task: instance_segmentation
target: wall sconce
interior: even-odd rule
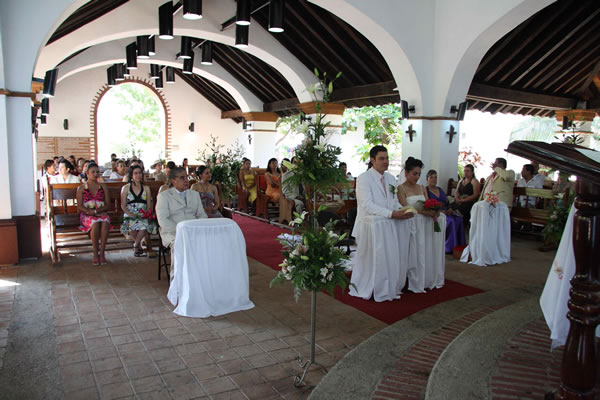
[[[50,111],[49,106],[49,98],[43,98],[41,102],[41,114],[45,116],[45,115],[49,115]]]
[[[417,131],[413,130],[413,124],[409,125],[408,130],[406,132],[409,136],[410,142],[414,141],[413,140],[413,135],[417,133],[415,132]]]
[[[467,108],[467,102],[461,102],[458,107],[454,105],[452,105],[450,109],[450,113],[455,113],[457,114],[456,119],[459,121],[465,120],[464,119]]]
[[[41,125],[46,125],[47,123],[46,115],[41,114],[40,119]]]
[[[404,119],[408,119],[411,112],[414,113],[415,113],[415,107],[416,106],[412,105],[409,106],[408,102],[404,100],[402,100],[401,103],[401,110],[402,118]]]
[[[58,72],[58,71],[57,67],[56,69],[48,70],[45,75],[43,87],[43,95],[46,97],[53,97],[54,95],[56,84]]]
[[[190,123],[188,128],[190,133],[194,133],[195,131],[195,126],[194,122],[192,122]]]
[[[63,126],[64,130],[69,130],[69,123],[68,119],[64,119],[63,122]]]

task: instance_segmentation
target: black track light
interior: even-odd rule
[[[174,38],[173,29],[173,4],[171,0],[170,0],[159,7],[159,38],[165,40],[169,40]]]
[[[194,53],[192,53],[191,58],[185,59],[184,58],[183,64],[183,68],[182,72],[185,74],[193,74],[194,57]]]
[[[49,98],[43,98],[41,102],[41,113],[43,116],[48,115],[49,115],[50,111],[49,104]]]
[[[153,35],[148,38],[148,52],[150,56],[154,56],[156,55],[155,46],[155,35]]]
[[[137,47],[136,42],[133,42],[126,46],[126,58],[127,68],[128,70],[132,70],[137,69]]]
[[[275,33],[279,33],[284,31],[284,24],[283,26],[285,4],[284,0],[270,0],[269,7],[269,24],[268,31]]]
[[[125,68],[123,64],[114,64],[114,75],[115,81],[123,81],[125,78],[124,74]]]
[[[181,39],[180,55],[179,56],[180,58],[185,59],[190,58],[193,51],[192,48],[192,40],[190,37],[186,36],[182,36]]]
[[[43,95],[46,97],[52,97],[54,96],[57,78],[58,73],[58,69],[47,70],[46,72],[44,80],[43,89]]]
[[[160,75],[160,66],[156,64],[151,64],[150,67],[150,77],[153,79],[158,79]]]
[[[162,70],[159,70],[158,76],[155,80],[155,87],[158,88],[163,88],[163,75]]]
[[[167,66],[166,69],[166,83],[170,84],[175,83],[175,71],[173,67]]]
[[[149,52],[149,40],[148,36],[144,35],[142,36],[137,36],[137,58],[143,59],[147,59],[150,57]]]
[[[250,25],[251,5],[251,0],[237,0],[236,15],[236,24],[241,25]]]
[[[197,20],[202,18],[202,0],[183,0],[183,18],[190,20]]]
[[[47,123],[46,115],[41,115],[40,118],[41,125],[46,125]]]
[[[244,48],[248,47],[249,39],[249,26],[247,25],[236,25],[235,42],[235,46],[239,48]]]
[[[114,87],[116,84],[115,76],[114,71],[114,65],[108,68],[107,69],[107,85],[110,87]]]
[[[203,43],[202,47],[201,64],[206,65],[211,65],[213,64],[212,57],[212,42],[207,40]]]

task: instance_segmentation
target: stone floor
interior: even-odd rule
[[[110,253],[108,266],[93,267],[89,255],[65,257],[59,265],[53,266],[46,260],[0,269],[0,282],[19,284],[0,288],[0,353],[3,357],[0,372],[0,398],[27,398],[110,399],[123,398],[290,399],[305,398],[326,372],[323,367],[312,368],[306,379],[307,385],[300,389],[294,387],[292,377],[299,372],[296,356],[308,357],[310,353],[310,296],[302,296],[296,304],[290,286],[269,288],[269,282],[276,273],[271,269],[250,259],[250,295],[256,308],[215,318],[200,319],[177,317],[166,297],[167,280],[157,281],[157,260],[135,258],[124,251]],[[317,355],[324,367],[331,367],[352,348],[387,325],[319,293],[318,340]]]

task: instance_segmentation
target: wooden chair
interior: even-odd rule
[[[271,201],[270,197],[266,195],[266,191],[267,185],[266,178],[264,174],[260,174],[256,176],[258,181],[257,188],[256,211],[256,216],[264,218],[268,220],[278,218],[279,214],[279,204],[276,204]]]

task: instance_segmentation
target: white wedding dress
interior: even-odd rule
[[[421,293],[428,289],[439,288],[444,285],[445,267],[445,234],[446,216],[442,213],[438,218],[441,232],[434,232],[434,223],[431,217],[419,214],[408,221],[412,221],[410,232],[408,239],[409,243],[409,262],[407,274],[408,278],[409,290],[416,293]],[[426,200],[424,195],[415,195],[411,196],[407,196],[407,206],[414,206],[420,201],[424,202]]]
[[[485,266],[510,262],[510,248],[511,244],[510,225],[510,217],[508,207],[504,202],[500,202],[494,207],[490,205],[487,201],[483,200],[474,204],[471,213],[471,226],[469,234],[469,244],[464,250],[461,256],[460,262],[468,262],[469,254],[473,260],[469,262],[479,266]]]

